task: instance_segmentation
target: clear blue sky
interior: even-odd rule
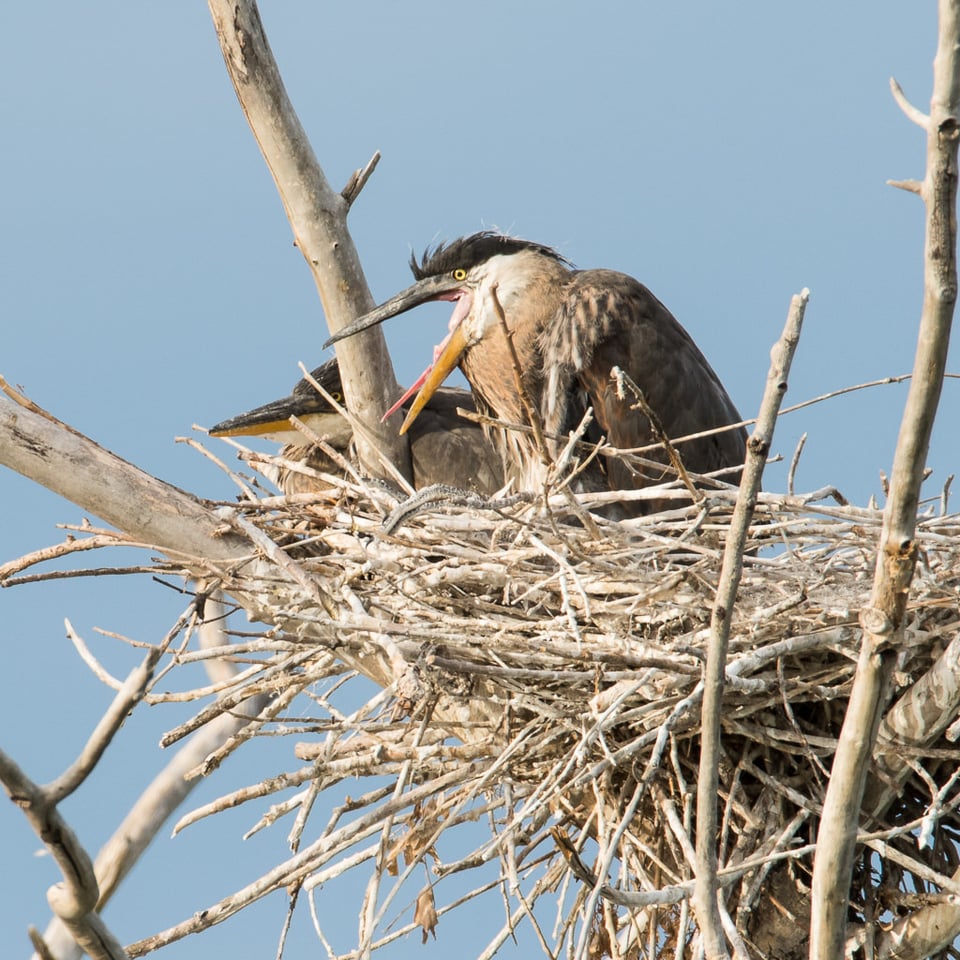
[[[787,402],[910,369],[921,300],[922,204],[884,180],[923,176],[924,136],[896,109],[887,87],[892,74],[921,108],[929,101],[936,24],[933,0],[781,3],[518,2],[263,3],[265,23],[290,93],[328,176],[337,188],[379,148],[384,159],[353,211],[351,225],[375,297],[380,301],[407,284],[409,250],[492,225],[554,246],[581,267],[616,267],[640,278],[668,305],[701,345],[745,415],[754,414],[791,295],[808,285],[812,295]],[[174,438],[282,394],[298,378],[297,361],[316,365],[327,330],[314,288],[228,81],[205,5],[104,2],[93,4],[4,4],[0,291],[3,331],[0,372],[57,415],[155,475],[211,498],[234,495],[227,479]],[[50,779],[73,757],[109,698],[63,640],[65,615],[116,671],[130,667],[130,656],[93,627],[154,641],[168,628],[180,602],[160,586],[127,580],[30,586],[0,592],[6,694],[0,706],[0,742],[36,779]],[[241,844],[254,814],[245,811],[155,845],[106,914],[125,943],[181,919],[245,883],[284,854],[285,827]],[[788,461],[801,432],[810,434],[797,479],[800,490],[832,483],[860,504],[879,491],[878,470],[888,470],[906,387],[864,391],[782,420],[774,446]],[[93,850],[163,759],[155,743],[183,714],[157,707],[137,712],[97,774],[64,811]],[[0,804],[0,846],[6,879],[0,903],[0,953],[27,954],[25,924],[46,924],[45,888],[59,876],[16,810]],[[78,509],[4,471],[0,562],[60,539],[55,523],[79,521]],[[276,897],[206,936],[171,947],[163,958],[272,956],[285,904]],[[387,327],[401,381],[420,371],[445,323],[445,312],[425,310]],[[294,765],[287,740],[260,744],[199,793],[202,798]],[[957,466],[958,383],[947,383],[930,460],[933,493]],[[444,920],[427,948],[412,937],[386,957],[469,955],[486,941]],[[305,915],[297,922],[289,957],[318,955]],[[324,907],[351,920],[360,890]],[[771,468],[765,486],[782,490],[786,468]]]

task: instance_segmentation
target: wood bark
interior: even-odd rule
[[[122,531],[133,543],[152,544],[174,558],[201,557],[211,561],[229,561],[253,554],[253,545],[230,530],[200,499],[151,476],[42,411],[0,400],[0,463],[56,493]]]

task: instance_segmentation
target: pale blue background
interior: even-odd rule
[[[263,3],[264,19],[291,96],[336,189],[379,148],[385,157],[352,213],[351,226],[378,301],[407,284],[409,250],[491,225],[555,246],[579,265],[621,268],[650,285],[699,341],[745,415],[754,414],[790,297],[805,285],[813,292],[787,402],[910,369],[921,297],[922,204],[884,180],[923,176],[925,137],[895,108],[886,83],[895,74],[917,105],[928,104],[936,22],[933,2],[601,2]],[[279,395],[299,377],[296,362],[319,363],[326,329],[315,291],[228,81],[204,3],[15,3],[3,2],[0,302],[3,330],[0,371],[61,418],[158,476],[208,497],[233,497],[228,479],[173,438]],[[147,579],[24,586],[0,593],[4,677],[0,742],[35,778],[50,779],[72,758],[109,699],[63,639],[65,615],[117,672],[130,668],[131,656],[95,625],[153,642],[169,627],[181,601]],[[243,843],[255,813],[243,810],[154,846],[106,913],[123,942],[147,935],[218,899],[285,855],[286,825]],[[800,433],[811,434],[796,482],[802,490],[833,482],[860,504],[879,489],[878,470],[888,470],[906,386],[864,391],[782,420],[774,447],[789,460]],[[92,780],[64,811],[93,850],[162,761],[156,742],[185,712],[158,707],[138,711]],[[0,803],[0,954],[26,955],[25,924],[46,924],[45,887],[59,876],[15,808]],[[79,521],[78,509],[3,471],[0,561],[59,540],[55,523]],[[215,956],[272,957],[285,903],[276,895],[248,914],[160,954],[175,960]],[[433,308],[387,326],[402,382],[418,373],[444,328],[446,312]],[[295,765],[289,739],[257,744],[198,793],[203,798]],[[471,956],[488,941],[462,918],[442,921],[436,945],[411,937],[386,956]],[[958,383],[947,383],[931,456],[933,494],[956,466]],[[349,947],[365,873],[352,893],[320,898],[339,947]],[[297,918],[288,957],[321,955],[305,913]],[[766,487],[783,489],[785,466],[769,470]]]

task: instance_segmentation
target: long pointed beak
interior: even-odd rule
[[[407,311],[426,302],[443,298],[451,299],[448,295],[463,290],[463,284],[449,276],[437,276],[424,278],[391,298],[376,308],[335,333],[324,344],[324,348],[378,324],[389,318]]]
[[[258,436],[292,430],[289,419],[292,414],[301,418],[311,414],[334,413],[315,393],[316,398],[291,396],[269,403],[217,424],[208,431],[210,436],[218,437],[235,436]]]
[[[426,377],[399,431],[401,435],[405,433],[436,391],[456,366],[468,345],[462,325],[458,325],[449,335],[441,352],[427,372]]]

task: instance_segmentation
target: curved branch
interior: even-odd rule
[[[34,783],[10,757],[0,750],[0,779],[10,799],[20,808],[59,866],[64,880],[48,889],[48,902],[78,945],[95,960],[126,960],[127,956],[119,942],[109,931],[96,911],[99,892],[93,866],[88,855],[76,835],[61,815],[48,791]]]
[[[897,104],[908,119],[925,130],[929,130],[930,117],[910,102],[898,81],[892,76],[889,81],[891,92]]]
[[[259,715],[269,702],[270,694],[261,694],[243,701],[240,708],[215,718],[201,728],[185,743],[141,794],[94,860],[94,870],[100,893],[96,908],[101,911],[165,823],[191,792],[203,781],[197,777],[190,778],[186,775],[232,737],[247,723],[249,717]],[[59,919],[53,919],[44,932],[43,941],[57,960],[80,960],[81,952],[74,939]],[[207,599],[206,621],[200,626],[201,648],[207,648],[225,644],[221,605],[213,599]],[[208,673],[236,676],[237,667],[225,661],[207,661]]]

